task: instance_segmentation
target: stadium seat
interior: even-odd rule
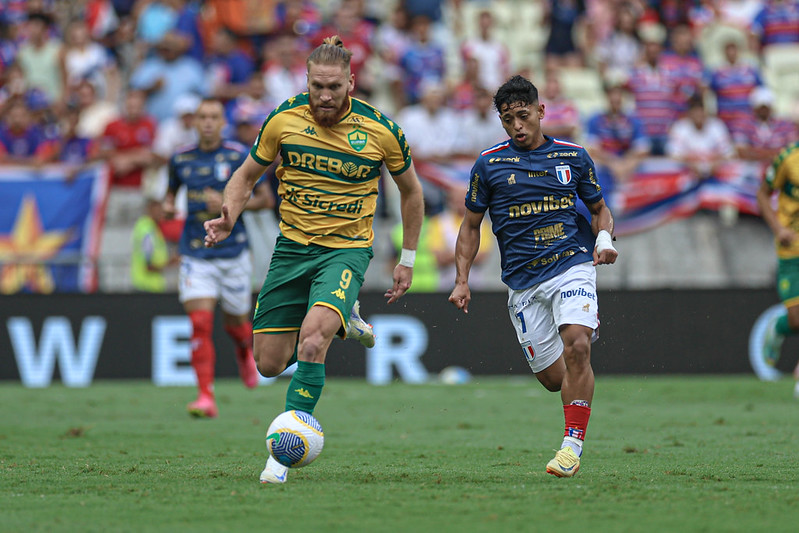
[[[606,107],[606,99],[600,74],[596,69],[588,68],[565,68],[560,71],[560,81],[564,94],[576,104],[581,116],[584,120]]]

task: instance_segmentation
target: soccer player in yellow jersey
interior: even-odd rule
[[[779,358],[781,346],[785,336],[799,334],[799,142],[794,142],[783,149],[776,157],[768,169],[757,195],[758,204],[763,218],[774,233],[778,260],[777,287],[780,298],[786,308],[786,313],[776,316],[767,324],[764,338],[762,356],[768,364],[774,365]],[[794,394],[799,398],[799,365],[794,373],[797,383]],[[771,198],[774,191],[778,192],[776,212],[772,205]]]
[[[324,385],[326,353],[334,337],[359,336],[358,328],[347,328],[368,265],[372,257],[373,225],[381,166],[385,165],[399,188],[403,231],[402,255],[393,273],[393,287],[385,292],[389,304],[398,300],[411,285],[413,263],[423,217],[423,192],[413,166],[408,144],[399,126],[367,103],[350,97],[355,81],[350,69],[351,53],[337,37],[326,38],[307,58],[307,92],[291,98],[276,108],[265,121],[247,159],[233,175],[225,190],[221,217],[206,222],[205,246],[213,246],[226,238],[242,210],[255,183],[269,164],[280,158],[278,169],[281,220],[280,231],[266,280],[259,295],[253,321],[254,355],[259,371],[266,376],[277,376],[296,358],[298,365],[287,392],[285,410],[297,409],[312,414]],[[288,470],[270,456],[260,478],[262,483],[284,483]]]

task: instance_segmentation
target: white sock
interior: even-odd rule
[[[582,453],[582,449],[583,441],[569,436],[565,437],[561,446],[561,449],[566,447],[570,447],[575,453],[579,458]]]

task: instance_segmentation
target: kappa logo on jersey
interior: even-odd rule
[[[568,165],[559,165],[555,167],[557,177],[560,182],[565,185],[570,183],[572,176],[571,167]]]
[[[309,126],[302,130],[303,133],[313,136],[318,136],[313,126]]]
[[[515,174],[511,174],[508,178],[507,180],[508,184],[516,184]]]
[[[367,143],[368,137],[367,133],[364,132],[357,128],[348,134],[348,139],[350,146],[354,149],[359,152],[363,150]]]

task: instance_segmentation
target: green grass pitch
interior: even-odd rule
[[[227,379],[217,384],[220,419],[191,420],[184,407],[195,396],[192,388],[159,388],[144,382],[98,382],[86,389],[28,389],[10,383],[0,384],[0,531],[400,531],[404,532],[539,531],[633,532],[702,531],[797,531],[799,520],[799,402],[793,398],[791,380],[763,384],[754,377],[599,377],[581,470],[574,479],[558,479],[545,473],[545,465],[561,441],[563,419],[558,395],[546,392],[534,379],[480,378],[465,386],[399,384],[376,388],[358,380],[329,379],[316,413],[327,435],[323,453],[310,467],[291,471],[287,485],[260,485],[257,480],[265,459],[264,435],[269,422],[282,409],[287,380],[251,391]]]

